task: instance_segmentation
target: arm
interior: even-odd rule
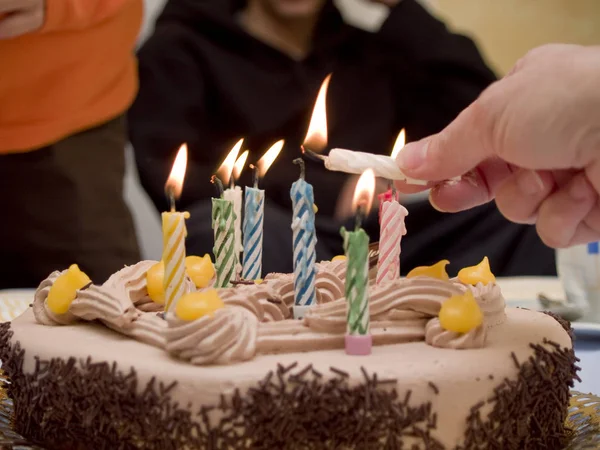
[[[166,206],[164,187],[178,148],[184,143],[188,144],[189,155],[182,201],[183,206],[193,193],[210,191],[210,164],[203,164],[201,160],[208,150],[204,147],[209,141],[202,136],[210,136],[206,119],[204,79],[197,61],[187,50],[186,41],[186,32],[169,23],[169,26],[158,27],[155,32],[143,46],[139,53],[139,66],[140,88],[138,95],[128,114],[129,138],[135,150],[136,158],[142,184],[159,210],[165,210]]]
[[[102,22],[118,14],[126,7],[133,5],[141,7],[141,0],[46,0],[46,4],[45,21],[41,31],[72,30],[84,29]]]
[[[404,103],[407,111],[399,111],[398,127],[406,126],[410,141],[440,131],[465,108],[476,99],[483,90],[495,80],[495,75],[486,65],[475,44],[468,38],[450,32],[443,23],[435,18],[415,0],[403,0],[396,7],[392,8],[389,16],[377,35],[378,41],[399,55],[394,64],[394,71],[398,80],[397,91],[398,104]],[[408,78],[408,83],[402,82]]]

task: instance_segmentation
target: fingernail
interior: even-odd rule
[[[438,206],[434,200],[435,193],[439,190],[439,186],[435,186],[437,187],[432,188],[429,193],[429,201],[432,207],[437,211],[443,213],[448,212]]]
[[[517,185],[521,191],[523,193],[530,196],[540,193],[544,190],[544,183],[542,179],[537,172],[530,170],[522,170],[517,177],[516,181]]]
[[[574,179],[573,179],[569,188],[569,193],[572,198],[576,200],[583,200],[588,198],[593,192],[592,188],[583,174],[579,174],[581,175],[576,175]]]
[[[426,140],[408,144],[400,151],[396,160],[400,168],[410,170],[415,169],[423,165],[425,162],[430,140]]]

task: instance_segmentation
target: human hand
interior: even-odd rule
[[[45,19],[45,0],[0,0],[0,39],[7,39],[17,37],[34,31],[42,27]]]
[[[410,143],[401,151],[397,161],[401,169],[410,177],[434,182],[462,175],[462,181],[444,182],[433,187],[430,194],[432,205],[443,211],[454,212],[470,208],[495,199],[500,211],[512,222],[535,224],[542,240],[550,246],[560,248],[600,239],[600,84],[600,47],[583,47],[571,45],[549,45],[533,50],[524,57],[506,77],[491,86],[451,124],[440,133],[415,143]],[[408,189],[404,183],[398,183],[397,188],[404,191]]]

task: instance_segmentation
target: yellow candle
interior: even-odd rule
[[[176,300],[183,296],[185,292],[185,284],[184,286],[186,268],[185,265],[185,238],[186,234],[185,219],[189,217],[189,213],[185,212],[165,212],[162,214],[163,234],[163,249],[164,275],[163,282],[165,305],[165,311],[169,311],[172,305],[174,305]]]
[[[476,285],[479,283],[486,285],[490,283],[495,283],[496,279],[491,271],[489,261],[487,255],[478,265],[464,268],[459,271],[458,276],[458,280],[464,284],[472,285]]]
[[[185,287],[185,240],[186,234],[185,219],[190,217],[188,212],[175,212],[175,200],[181,195],[187,162],[187,145],[183,144],[179,150],[169,177],[165,186],[165,190],[171,206],[171,211],[162,213],[163,249],[162,260],[164,264],[164,274],[163,283],[165,307],[165,311],[169,311],[175,304],[178,299],[183,296]]]

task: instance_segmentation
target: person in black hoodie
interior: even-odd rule
[[[292,271],[292,258],[290,186],[299,173],[291,161],[299,156],[318,89],[328,73],[333,73],[327,100],[328,126],[328,148],[338,147],[388,155],[400,128],[406,128],[408,140],[415,140],[440,131],[496,79],[470,39],[450,32],[415,0],[370,0],[390,6],[390,15],[376,34],[347,25],[331,0],[169,0],[157,21],[155,31],[139,52],[140,92],[129,114],[130,140],[134,146],[141,182],[160,211],[168,208],[163,190],[175,153],[182,143],[188,143],[190,157],[180,208],[189,210],[187,252],[200,255],[211,251],[213,243],[210,219],[210,197],[216,193],[208,181],[235,142],[242,137],[254,163],[273,142],[285,138],[285,148],[260,184],[266,191],[263,273]],[[455,215],[444,215],[424,201],[408,205],[407,234],[402,243],[402,272],[446,258],[457,267],[473,264],[487,254],[497,275],[554,273],[553,252],[543,245],[532,228],[508,223],[492,204]],[[326,259],[343,252],[339,230],[351,185],[348,175],[327,171],[319,163],[307,161],[307,179],[314,187],[317,206],[318,259]],[[372,241],[378,238],[376,211],[365,225]],[[249,172],[240,179],[241,186],[251,184]]]

